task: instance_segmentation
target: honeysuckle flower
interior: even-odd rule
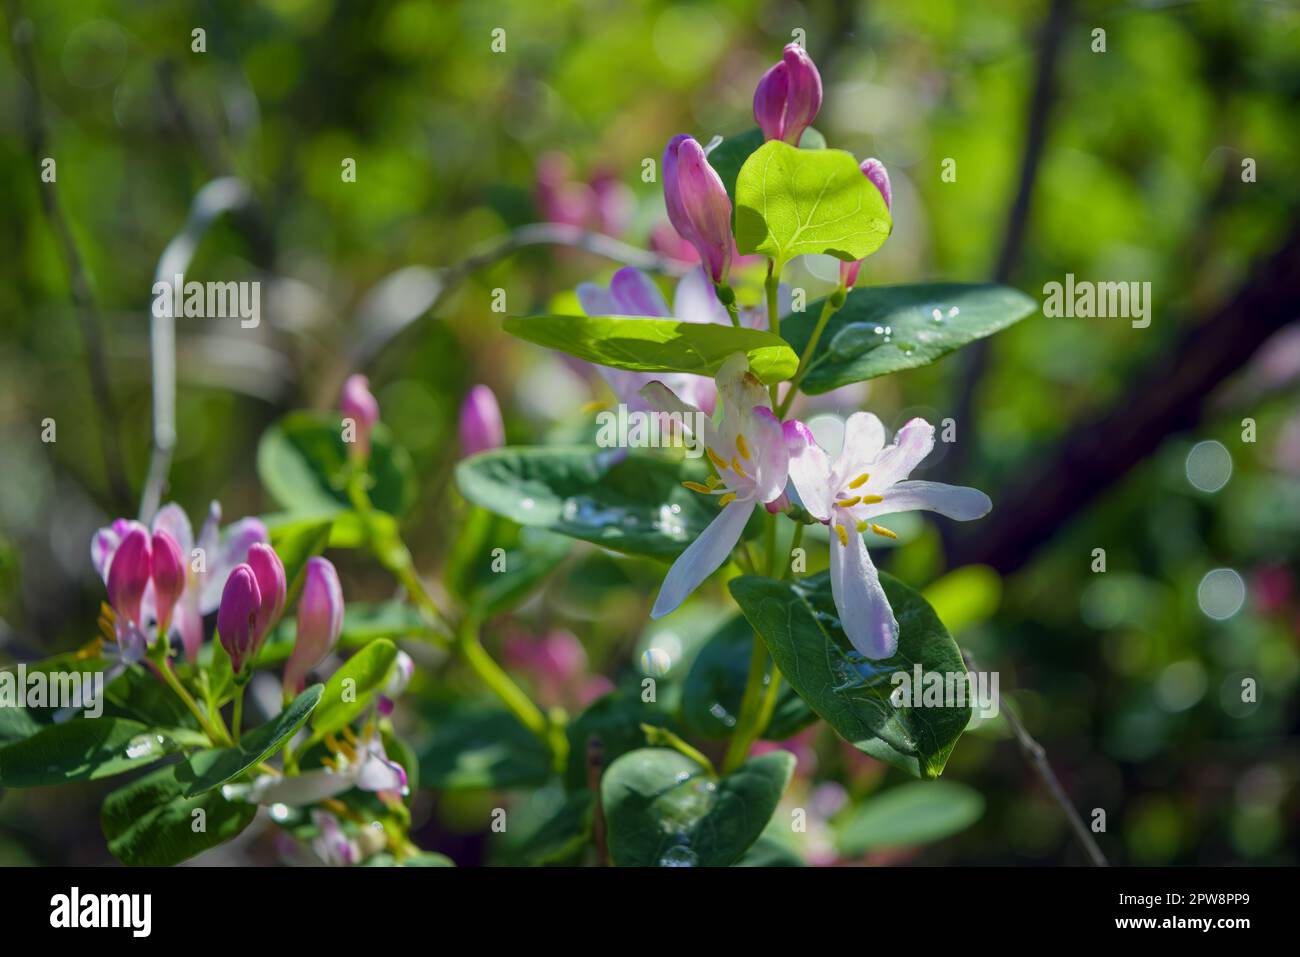
[[[169,502],[159,510],[152,523],[152,534],[166,533],[176,545],[184,564],[185,584],[180,596],[171,606],[167,633],[179,634],[189,660],[195,660],[203,639],[203,617],[217,609],[226,580],[234,566],[245,561],[251,545],[268,540],[267,530],[259,518],[244,518],[219,531],[222,507],[214,500],[196,543],[188,517],[178,505]],[[98,530],[92,539],[91,556],[96,571],[107,586],[112,561],[124,538],[134,529],[148,530],[141,523],[126,519],[117,519],[110,525]],[[144,627],[150,620],[163,622],[155,595],[157,588],[152,576],[141,601],[140,624]]]
[[[377,709],[380,715],[387,716],[393,712],[396,700],[404,693],[414,673],[414,661],[406,652],[399,649],[382,692],[376,703]]]
[[[226,583],[218,611],[218,631],[220,641],[230,658],[233,672],[239,675],[245,663],[252,660],[260,642],[257,624],[261,610],[262,596],[254,570],[248,564],[240,564],[232,571]]]
[[[172,535],[162,528],[152,534],[152,556],[151,583],[153,587],[155,611],[159,632],[166,633],[169,629],[173,611],[186,588],[186,569],[184,556]]]
[[[355,865],[361,860],[360,846],[347,835],[337,817],[331,813],[320,809],[312,809],[311,818],[317,830],[317,836],[311,839],[309,846],[324,865],[338,867]]]
[[[772,411],[768,392],[749,368],[745,356],[737,353],[725,361],[715,380],[721,404],[720,419],[716,425],[660,382],[652,382],[641,391],[647,402],[660,411],[680,414],[689,429],[701,422],[703,434],[692,437],[702,444],[717,473],[707,485],[688,483],[687,487],[702,494],[718,496],[722,511],[677,559],[667,574],[651,612],[652,619],[671,613],[710,575],[725,562],[741,536],[755,505],[775,501],[783,494],[787,481],[788,456],[779,420]]]
[[[934,427],[919,417],[907,422],[887,447],[885,428],[874,414],[859,411],[846,420],[843,448],[833,466],[804,423],[792,420],[783,425],[789,457],[789,476],[807,512],[831,527],[830,574],[833,597],[844,631],[856,650],[871,660],[890,657],[897,649],[899,628],[863,539],[865,532],[896,539],[893,531],[872,521],[879,516],[924,509],[961,521],[979,519],[991,509],[989,497],[977,489],[906,479],[934,447]]]
[[[379,418],[379,407],[377,401],[369,389],[368,379],[364,375],[353,374],[345,382],[340,395],[339,409],[345,420],[351,420],[355,430],[349,452],[355,457],[363,460],[369,457],[371,433]]]
[[[692,136],[680,134],[670,140],[664,153],[662,166],[665,199],[669,220],[680,235],[694,244],[715,286],[727,283],[732,258],[735,254],[735,244],[731,229],[732,205],[720,178],[710,165],[703,147]]]
[[[151,581],[151,544],[149,532],[140,526],[128,529],[115,552],[108,569],[107,586],[109,601],[119,621],[137,626],[142,625],[142,605],[146,590]]]
[[[462,403],[459,412],[459,437],[462,454],[467,457],[476,453],[501,447],[505,444],[504,425],[499,405],[493,391],[486,385],[479,384],[471,387]]]
[[[284,566],[275,551],[268,544],[256,543],[249,548],[247,562],[257,581],[261,597],[255,627],[260,635],[265,636],[279,619],[283,611],[287,595],[287,581]]]
[[[378,728],[368,724],[359,738],[348,726],[343,729],[343,740],[327,734],[325,741],[333,754],[323,767],[288,776],[260,775],[252,784],[227,790],[227,797],[241,796],[254,803],[299,806],[313,804],[341,794],[353,788],[376,793],[381,799],[392,802],[409,793],[407,776],[403,766],[387,757]]]
[[[883,163],[875,158],[868,158],[860,164],[861,171],[881,194],[887,209],[891,209],[892,197],[892,189],[887,171]],[[840,263],[840,286],[846,289],[850,288],[856,283],[863,260]]]
[[[753,103],[754,115],[767,140],[780,140],[797,147],[802,134],[817,116],[822,102],[822,85],[819,73],[811,58],[798,44],[790,43],[784,47],[782,60],[768,70],[758,82]]]
[[[284,687],[286,695],[296,695],[302,691],[307,673],[321,663],[336,645],[343,626],[344,600],[337,572],[331,562],[321,557],[312,557],[306,563],[302,593],[299,601],[295,644],[285,668]]]

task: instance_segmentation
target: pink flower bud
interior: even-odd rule
[[[268,544],[256,543],[248,548],[247,563],[252,569],[258,584],[261,600],[257,621],[258,644],[279,619],[283,611],[287,593],[287,581],[284,566],[275,551]]]
[[[881,194],[887,209],[891,209],[892,197],[892,189],[886,168],[882,162],[875,158],[867,158],[860,164],[860,168],[863,173]],[[841,262],[840,267],[841,286],[847,289],[856,284],[862,260],[856,260],[851,262]]]
[[[262,598],[254,571],[248,564],[239,564],[232,571],[224,587],[218,612],[218,630],[221,643],[231,660],[232,668],[236,674],[240,673],[246,663],[251,661],[257,650],[260,637],[257,632],[257,619],[262,602]]]
[[[355,373],[346,380],[341,393],[339,408],[344,418],[352,420],[355,430],[354,454],[363,459],[369,457],[371,432],[379,417],[379,407],[376,399],[370,391],[367,377]]]
[[[459,416],[459,436],[463,456],[467,456],[503,446],[505,441],[504,430],[501,412],[494,393],[488,386],[479,384],[472,387],[467,394],[461,406]]]
[[[334,565],[324,558],[312,557],[306,564],[302,593],[298,608],[296,643],[285,668],[284,687],[286,694],[296,695],[304,688],[306,674],[326,657],[334,647],[342,630],[344,611],[344,601],[340,583]]]
[[[143,597],[151,576],[151,553],[149,533],[140,526],[130,530],[113,555],[108,574],[107,587],[110,604],[118,616],[125,621],[139,626],[141,622],[141,606]]]
[[[663,157],[663,169],[665,200],[670,221],[679,234],[695,246],[713,281],[718,284],[726,282],[735,248],[731,227],[732,205],[720,178],[710,165],[701,145],[689,135],[681,134],[669,141]]]
[[[152,534],[152,577],[156,615],[160,635],[165,635],[172,618],[172,613],[186,586],[186,571],[180,547],[171,534],[161,529]]]
[[[784,48],[782,60],[768,70],[759,81],[754,98],[754,115],[767,140],[780,140],[797,147],[802,134],[817,116],[822,102],[822,85],[820,75],[813,61],[799,45],[791,43]]]

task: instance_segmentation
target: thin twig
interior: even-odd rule
[[[1076,839],[1087,855],[1091,863],[1096,866],[1108,866],[1108,861],[1083,821],[1049,762],[1044,747],[1032,737],[1005,698],[999,692],[997,704],[1000,712],[1004,715],[1021,750],[1030,765],[1044,783],[1066,818]],[[963,651],[963,657],[968,668],[973,671],[979,670],[970,654]]]
[[[37,190],[44,213],[57,240],[68,270],[70,291],[86,348],[86,357],[106,475],[113,496],[119,505],[125,506],[131,499],[130,487],[125,474],[117,426],[118,418],[109,382],[100,315],[77,245],[62,209],[56,182],[39,182],[39,172]],[[15,57],[27,79],[27,96],[23,99],[28,146],[36,171],[48,155],[46,126],[37,61],[34,49],[34,25],[22,13],[18,0],[8,0],[6,5]]]

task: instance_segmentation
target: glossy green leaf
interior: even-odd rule
[[[188,796],[196,796],[219,786],[268,758],[289,740],[308,719],[321,700],[324,686],[317,684],[306,689],[278,715],[265,723],[243,734],[239,743],[233,747],[199,752],[189,758],[189,775],[178,772],[182,778],[188,777]]]
[[[917,845],[937,841],[969,827],[981,817],[985,806],[984,798],[974,789],[956,782],[936,781],[903,784],[868,800],[854,810],[837,828],[837,846],[844,856],[856,856],[875,849]]]
[[[681,731],[658,704],[643,701],[639,693],[615,690],[594,701],[568,725],[569,759],[565,775],[565,785],[572,790],[587,786],[588,750],[594,739],[598,746],[602,766],[607,767],[621,755],[646,746],[646,725],[666,728],[675,733]]]
[[[378,639],[371,642],[346,661],[328,680],[312,717],[313,740],[317,740],[344,727],[362,713],[385,684],[397,656],[397,646],[387,639]]]
[[[683,684],[681,713],[683,723],[693,734],[715,738],[733,735],[747,682],[754,639],[753,629],[743,617],[737,616],[717,630],[708,640],[697,656]],[[783,683],[772,717],[761,737],[770,740],[786,740],[818,717],[787,683]]]
[[[351,508],[343,479],[348,461],[348,446],[343,440],[340,416],[294,411],[266,430],[260,439],[257,454],[257,471],[264,487],[281,506],[292,511],[320,517]],[[402,514],[414,498],[414,478],[411,462],[406,452],[392,441],[390,434],[380,422],[371,435],[371,455],[367,469],[371,481],[370,496],[376,508],[394,515]]]
[[[545,783],[551,775],[551,756],[537,738],[510,713],[495,705],[456,704],[440,708],[433,716],[433,733],[417,749],[422,787],[437,790],[474,790],[488,788],[533,787]]]
[[[18,741],[28,738],[40,731],[43,726],[39,723],[23,707],[7,706],[0,707],[0,747]]]
[[[759,837],[772,816],[795,768],[795,756],[783,750],[754,757],[732,774],[715,781],[701,766],[677,751],[663,748],[645,748],[627,753],[609,765],[601,781],[601,799],[608,826],[608,840],[612,862],[618,866],[729,866],[738,862]]]
[[[557,566],[573,545],[569,538],[542,529],[526,528],[488,510],[475,507],[470,510],[448,558],[445,569],[445,577],[449,590],[482,618],[509,611],[528,598],[534,590]]]
[[[736,183],[741,169],[746,161],[764,142],[764,135],[757,126],[744,132],[727,137],[708,155],[708,161],[720,178],[734,206]]]
[[[514,855],[521,861],[534,866],[564,863],[572,860],[590,843],[595,807],[594,793],[588,789],[581,789],[568,795],[556,811],[522,841]]]
[[[797,369],[798,357],[782,338],[764,330],[713,323],[699,323],[660,318],[605,316],[542,315],[523,318],[514,317],[504,320],[505,331],[521,339],[601,365],[625,370],[654,373],[677,372],[713,377],[728,358],[737,353],[745,353],[752,373],[769,385],[789,379]]]
[[[190,797],[187,765],[180,763],[157,770],[109,794],[101,809],[101,826],[111,852],[119,861],[130,866],[171,866],[233,839],[255,818],[257,805],[229,802],[216,790]]]
[[[179,750],[179,744],[158,730],[130,719],[102,717],[98,718],[76,718],[62,723],[48,725],[30,736],[0,748],[0,787],[32,787],[107,777],[145,766]]]
[[[470,501],[522,525],[541,528],[620,551],[668,560],[676,557],[718,514],[716,500],[684,489],[684,480],[704,481],[709,473],[702,459],[677,461],[647,453],[585,447],[509,447],[481,453],[457,464],[456,477],[461,491]]]
[[[1038,309],[1034,299],[1013,288],[989,283],[926,283],[920,284],[864,287],[851,290],[843,307],[830,318],[820,338],[802,385],[803,391],[813,395],[897,371],[926,365],[975,340],[984,338],[1027,317]],[[782,334],[802,355],[823,307],[820,301],[782,322]]]
[[[918,593],[885,574],[880,577],[900,627],[899,648],[893,657],[873,662],[854,650],[840,627],[827,574],[796,581],[781,581],[753,576],[733,579],[728,586],[748,621],[763,638],[784,677],[822,718],[858,749],[920,777],[938,777],[971,715],[970,701],[959,707],[894,705],[890,697],[897,688],[892,677],[900,671],[912,676],[917,663],[925,673],[964,675],[966,670],[958,648],[932,609]]]
[[[737,179],[735,217],[737,244],[740,254],[760,254],[775,260],[778,269],[799,255],[829,254],[847,262],[863,258],[880,248],[893,226],[881,194],[862,173],[854,156],[841,150],[800,150],[776,140],[765,144],[747,159]]]

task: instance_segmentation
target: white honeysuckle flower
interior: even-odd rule
[[[261,775],[249,785],[227,785],[223,793],[230,799],[238,798],[256,804],[299,806],[314,804],[355,788],[384,795],[405,796],[409,791],[406,772],[401,765],[387,756],[379,731],[370,726],[357,738],[348,727],[343,730],[346,740],[338,741],[331,735],[326,735],[326,742],[334,753],[325,766],[295,775]]]
[[[895,533],[872,521],[879,516],[926,509],[963,522],[983,517],[993,507],[989,497],[977,489],[906,479],[934,447],[934,426],[920,418],[912,419],[899,430],[892,445],[885,446],[886,432],[880,420],[872,413],[858,412],[846,419],[843,449],[833,466],[804,423],[790,420],[784,424],[790,479],[808,513],[832,528],[830,571],[832,593],[844,631],[856,650],[871,659],[887,658],[897,651],[899,628],[863,539],[865,531],[895,539]]]
[[[717,473],[707,484],[685,483],[692,491],[718,497],[723,510],[674,562],[663,582],[650,616],[657,619],[675,610],[710,575],[725,562],[741,536],[755,504],[776,501],[786,489],[788,457],[779,418],[772,412],[768,392],[749,368],[746,356],[737,353],[726,360],[715,379],[721,407],[719,422],[714,423],[660,382],[652,382],[642,390],[642,395],[653,409],[679,416],[692,440],[702,443]],[[691,431],[700,422],[702,435]]]

